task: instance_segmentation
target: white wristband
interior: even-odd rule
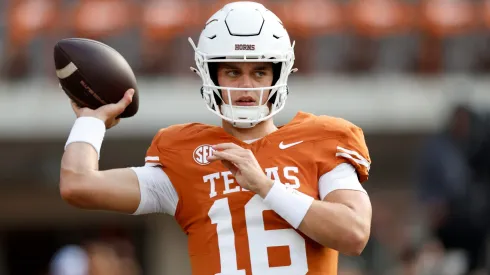
[[[275,182],[265,198],[264,199],[264,203],[267,205],[296,229],[297,229],[304,218],[308,210],[312,204],[315,199],[292,188],[287,187],[283,184],[279,182]]]
[[[100,160],[100,151],[101,147],[104,137],[106,129],[103,121],[97,118],[93,117],[80,117],[76,119],[69,136],[67,141],[65,145],[65,150],[68,145],[75,142],[84,142],[89,144],[93,146],[97,153]]]

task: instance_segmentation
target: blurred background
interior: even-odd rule
[[[490,158],[490,26],[490,0],[268,0],[263,2],[282,19],[296,45],[296,66],[300,71],[290,78],[290,95],[285,109],[275,118],[278,124],[287,123],[298,110],[341,117],[350,120],[364,129],[373,164],[370,180],[364,185],[371,197],[374,211],[371,238],[361,257],[341,257],[340,275],[403,275],[490,274]],[[60,39],[70,37],[92,38],[108,44],[124,55],[137,75],[140,94],[140,112],[108,132],[102,150],[101,169],[143,165],[146,150],[158,129],[172,124],[195,121],[213,124],[219,123],[218,119],[206,109],[199,92],[200,79],[189,70],[193,63],[194,53],[186,38],[191,37],[196,41],[207,19],[227,1],[211,0],[0,0],[0,274],[11,275],[190,274],[185,236],[170,216],[161,215],[136,217],[76,209],[61,201],[58,189],[60,162],[65,142],[75,118],[68,99],[58,86],[52,56],[53,46]]]

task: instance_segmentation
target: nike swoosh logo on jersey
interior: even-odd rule
[[[282,141],[279,145],[279,148],[283,150],[288,148],[299,144],[303,142],[304,141],[299,141],[297,142],[288,144],[284,144]]]

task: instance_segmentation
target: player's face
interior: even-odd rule
[[[249,88],[256,88],[272,86],[273,76],[272,63],[268,62],[259,62],[255,63],[251,62],[231,62],[229,63],[219,63],[217,74],[219,86],[238,88],[243,88],[243,90],[234,90],[230,91],[231,98],[229,98],[227,90],[222,89],[222,95],[224,103],[228,104],[231,103],[236,106],[258,106],[259,104],[266,104],[270,90],[264,90],[261,103],[260,102],[261,90],[246,90]]]

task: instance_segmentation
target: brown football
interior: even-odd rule
[[[124,94],[128,89],[133,88],[135,91],[132,102],[120,116],[122,118],[134,116],[137,113],[139,105],[138,92],[136,78],[132,69],[128,63],[122,55],[114,49],[107,45],[98,41],[81,38],[67,38],[59,41],[54,48],[54,60],[56,69],[56,73],[61,87],[69,97],[81,107],[86,107],[94,109],[107,104],[116,103],[123,98]]]

